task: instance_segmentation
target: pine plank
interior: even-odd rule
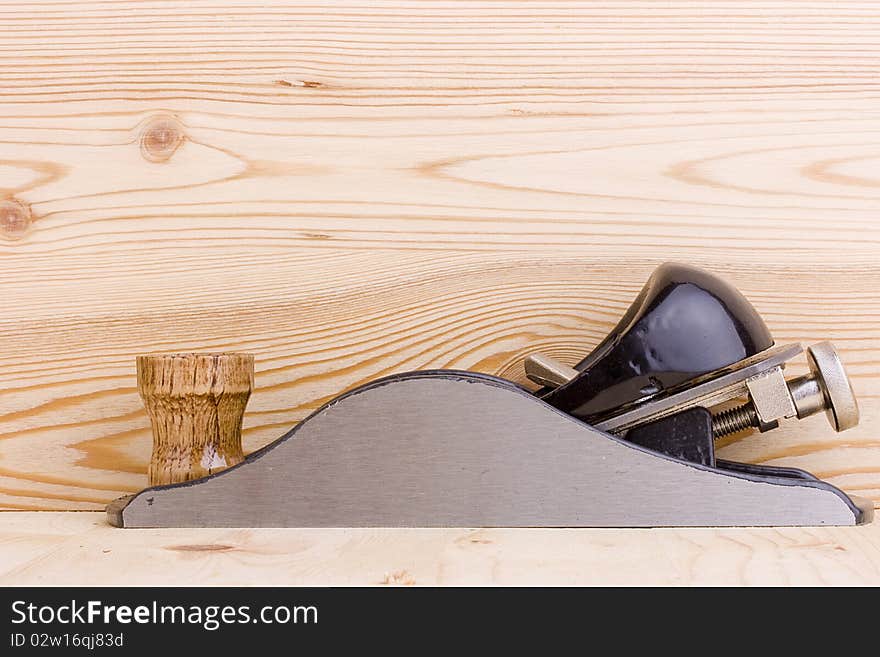
[[[121,530],[107,526],[102,513],[0,513],[0,585],[315,585],[319,586],[390,585],[875,585],[880,583],[880,524],[847,528],[590,530],[534,529],[203,529]]]

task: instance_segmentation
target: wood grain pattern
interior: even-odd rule
[[[522,378],[522,357],[535,347],[568,363],[576,361],[609,331],[655,265],[676,259],[711,268],[740,287],[763,313],[779,342],[834,340],[849,368],[864,411],[861,427],[838,437],[817,417],[766,435],[742,437],[724,446],[723,457],[806,468],[854,493],[880,500],[880,327],[880,75],[880,4],[873,2],[374,2],[199,0],[183,4],[62,1],[0,4],[0,427],[0,506],[11,509],[93,509],[145,485],[151,432],[135,388],[134,356],[153,351],[246,351],[256,354],[256,387],[244,423],[245,452],[269,442],[337,392],[382,374],[423,367],[458,367]]]
[[[102,513],[0,513],[0,584],[5,585],[292,585],[333,586],[358,585],[880,585],[880,524],[849,528],[592,530],[526,529],[256,529],[119,530],[107,526]]]

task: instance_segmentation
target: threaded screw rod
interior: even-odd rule
[[[749,428],[756,428],[760,426],[760,421],[753,403],[749,402],[737,407],[732,408],[718,413],[712,416],[712,423],[713,435],[716,440],[723,437],[737,433]]]

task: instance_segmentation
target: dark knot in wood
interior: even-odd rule
[[[182,125],[178,119],[171,115],[160,115],[150,119],[143,128],[140,140],[140,146],[143,157],[152,162],[163,162],[169,160],[186,138],[185,132]]]
[[[11,239],[19,239],[25,235],[33,219],[31,210],[29,206],[16,199],[6,199],[0,200],[0,232],[4,236]]]

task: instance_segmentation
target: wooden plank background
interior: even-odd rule
[[[424,2],[197,0],[193,2],[1,2],[0,18],[0,507],[11,509],[99,509],[111,498],[144,487],[151,434],[135,387],[134,356],[149,351],[248,350],[257,356],[257,387],[245,419],[247,451],[262,446],[337,392],[379,375],[425,367],[471,368],[520,379],[523,356],[535,348],[575,362],[611,328],[656,264],[675,259],[711,268],[740,286],[764,315],[779,342],[832,340],[841,348],[863,405],[862,426],[836,436],[821,417],[726,443],[724,457],[807,468],[854,493],[880,500],[880,327],[880,4],[873,2]]]
[[[756,585],[761,586],[880,585],[880,523],[857,527],[718,529],[714,528],[614,529],[331,528],[241,529],[218,528],[133,530],[121,531],[107,525],[104,513],[0,513],[0,586],[119,586],[180,586],[271,586],[456,585],[581,586]]]

